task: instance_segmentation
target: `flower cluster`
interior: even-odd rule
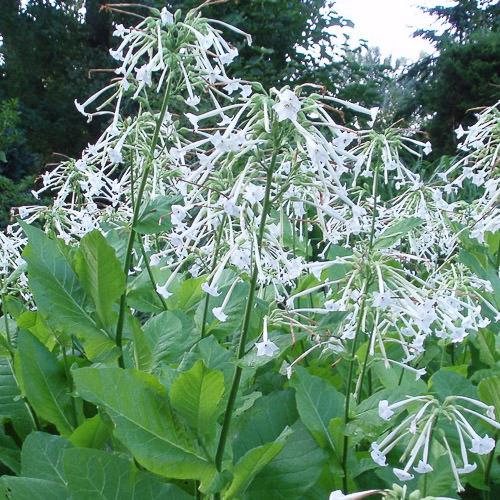
[[[371,444],[371,457],[380,466],[387,466],[387,456],[392,450],[405,441],[409,441],[399,461],[404,463],[404,467],[392,469],[400,481],[407,481],[414,478],[412,471],[423,474],[433,471],[433,467],[429,462],[429,455],[431,440],[437,438],[439,422],[443,421],[452,423],[459,441],[460,458],[455,457],[450,448],[446,434],[441,432],[442,445],[449,457],[452,470],[456,481],[457,491],[464,491],[458,476],[472,472],[478,467],[475,462],[469,463],[468,452],[480,455],[488,454],[495,448],[495,440],[487,434],[480,436],[466,417],[478,419],[499,430],[500,423],[495,420],[495,408],[475,399],[463,396],[449,396],[441,403],[432,396],[414,396],[391,404],[386,400],[381,400],[378,405],[379,415],[382,419],[389,421],[403,410],[408,409],[408,414],[379,441]]]

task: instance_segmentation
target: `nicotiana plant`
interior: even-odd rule
[[[315,84],[266,90],[258,83],[231,78],[226,70],[239,51],[222,37],[228,31],[251,42],[251,36],[222,22],[203,17],[201,7],[184,15],[133,4],[116,4],[108,9],[131,10],[140,23],[133,27],[116,26],[117,48],[110,51],[117,64],[107,86],[75,107],[88,119],[110,117],[106,131],[76,159],[66,161],[42,175],[33,193],[53,196],[51,205],[13,208],[14,221],[0,237],[0,287],[3,318],[0,330],[0,391],[2,484],[7,498],[24,499],[36,492],[39,498],[151,498],[338,499],[382,495],[388,498],[457,498],[457,492],[491,499],[500,478],[495,452],[500,407],[497,339],[500,301],[499,105],[480,110],[475,126],[457,130],[461,154],[443,169],[424,177],[420,164],[432,148],[419,131],[383,126],[377,111],[327,94]],[[351,128],[337,121],[341,107],[356,113],[360,127]]]

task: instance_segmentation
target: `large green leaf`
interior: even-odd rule
[[[249,451],[238,461],[233,470],[233,480],[224,495],[223,499],[228,500],[242,494],[250,484],[256,475],[275,457],[280,453],[284,446],[287,439],[292,432],[290,428],[285,428],[278,438],[273,442],[262,445]]]
[[[93,417],[85,420],[68,438],[73,445],[83,448],[96,448],[98,449],[104,446],[111,436],[111,425],[104,422],[101,416],[98,414]]]
[[[108,328],[114,324],[113,304],[120,298],[125,289],[125,276],[114,250],[98,230],[94,230],[83,237],[76,258],[75,268],[81,283],[86,293],[92,297],[98,316],[104,326]]]
[[[325,380],[319,377],[312,375],[304,368],[298,367],[295,371],[290,383],[296,390],[296,398],[297,408],[302,421],[309,430],[313,436],[322,447],[328,446],[335,452],[335,447],[331,436],[328,429],[329,422],[334,418],[342,415],[344,404],[344,396]]]
[[[23,444],[21,456],[22,464],[22,475],[28,477],[55,482],[60,484],[66,486],[63,469],[63,453],[68,449],[72,447],[71,443],[62,437],[40,432],[33,432],[27,438]]]
[[[85,295],[75,273],[68,262],[58,242],[51,239],[41,231],[31,226],[23,224],[23,228],[28,236],[29,243],[23,252],[23,256],[28,265],[28,276],[30,287],[39,311],[45,316],[52,328],[63,331],[68,335],[75,335],[84,341],[88,356],[93,359],[103,355],[115,348],[114,343],[105,333],[97,327],[93,319],[84,307],[85,301]]]
[[[480,381],[478,385],[478,393],[482,401],[486,403],[495,407],[495,411],[497,418],[500,418],[500,375],[489,377]]]
[[[4,485],[8,490],[8,498],[15,500],[52,500],[59,499],[64,500],[68,498],[68,493],[65,487],[57,482],[34,478],[8,476],[4,476],[1,478]]]
[[[198,360],[190,370],[181,373],[173,382],[170,389],[170,399],[173,408],[185,418],[191,427],[195,430],[197,435],[206,435],[211,437],[215,434],[215,430],[217,417],[221,411],[220,404],[224,391],[224,376],[222,371],[208,369],[204,364],[202,360]]]
[[[75,424],[72,398],[64,369],[59,363],[55,355],[53,354],[30,333],[26,331],[21,331],[18,340],[18,348],[19,364],[25,393],[30,403],[39,416],[54,424],[62,435],[68,435],[73,431]]]
[[[215,467],[199,450],[185,427],[181,425],[169,404],[165,389],[154,376],[133,370],[124,370],[117,368],[81,368],[73,372],[77,392],[85,399],[106,408],[116,427],[114,433],[133,454],[138,462],[151,471],[171,478],[209,480],[215,473]]]
[[[436,395],[442,400],[449,396],[458,395],[476,398],[477,396],[477,390],[468,379],[461,375],[445,368],[443,368],[433,374],[429,381],[429,390]]]
[[[68,488],[72,498],[76,500],[93,500],[97,499],[108,500],[137,500],[170,499],[177,500],[192,498],[175,485],[161,482],[158,478],[150,474],[139,471],[130,459],[114,454],[99,450],[74,448],[66,451],[64,455],[64,471],[68,484]]]
[[[297,420],[299,415],[296,409],[294,394],[293,390],[283,390],[273,392],[258,399],[250,409],[243,414],[238,423],[238,430],[233,442],[233,456],[235,461],[237,461],[250,450],[264,444],[274,441],[288,425],[290,428]]]
[[[12,437],[4,433],[4,429],[0,427],[0,462],[6,466],[12,471],[18,475],[20,471],[20,451],[16,443]]]
[[[163,362],[175,364],[179,362],[183,353],[187,351],[199,339],[194,334],[194,321],[184,313],[180,311],[164,311],[158,315],[154,316],[146,322],[143,328],[144,334],[144,338],[149,346],[151,354],[151,365],[146,368],[153,370]]]
[[[293,433],[286,442],[282,451],[267,464],[251,483],[246,493],[246,498],[253,500],[259,500],[265,498],[272,498],[278,500],[286,500],[301,499],[305,493],[316,483],[327,458],[326,452],[320,448],[302,423],[297,421],[292,427]]]
[[[0,358],[0,420],[11,420],[17,433],[22,437],[28,434],[33,428],[33,422],[28,411],[26,403],[21,398],[20,390],[12,370],[12,365],[10,360],[4,358]]]

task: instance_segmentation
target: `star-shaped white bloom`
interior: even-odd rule
[[[157,284],[156,289],[157,293],[163,297],[163,298],[167,299],[173,294],[167,290],[167,284],[165,284],[161,286]]]
[[[414,475],[410,473],[405,470],[396,468],[393,468],[393,471],[400,481],[408,481],[414,478]]]
[[[288,89],[286,89],[281,92],[278,95],[279,102],[273,105],[274,110],[278,116],[278,121],[282,121],[288,119],[295,120],[299,111],[301,106],[298,98],[295,93]]]
[[[268,339],[267,341],[263,341],[255,344],[255,346],[257,350],[257,356],[262,356],[273,357],[275,352],[279,351],[279,350],[278,346]]]
[[[225,322],[227,320],[227,316],[223,311],[223,307],[215,307],[217,308],[213,308],[212,311],[213,315],[221,322]]]

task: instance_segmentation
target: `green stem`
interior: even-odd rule
[[[163,122],[167,108],[170,94],[171,80],[171,72],[167,78],[165,93],[160,112],[155,128],[149,153],[144,169],[138,191],[134,209],[131,227],[126,250],[124,266],[125,280],[128,281],[128,275],[132,262],[132,254],[136,233],[134,229],[139,217],[142,200],[147,181],[151,168],[155,150],[158,142],[161,125]],[[122,340],[126,305],[126,289],[120,299],[120,305],[115,337],[115,341],[119,351],[118,363],[120,367],[124,368]]]
[[[348,483],[347,466],[349,438],[346,434],[349,415],[352,385],[355,365],[355,356],[364,315],[368,288],[370,284],[371,278],[370,271],[368,271],[362,292],[361,302],[357,324],[352,346],[347,385],[344,413],[344,433],[343,446],[342,467],[344,472],[343,481],[344,494],[348,494]],[[372,189],[373,205],[371,226],[368,249],[368,255],[369,257],[373,249],[377,208],[378,178],[378,165],[374,167]],[[364,373],[367,361],[367,356],[363,368],[362,376],[364,379]],[[363,379],[360,379],[359,393],[361,393]],[[372,330],[372,335],[375,328],[375,324]]]
[[[367,369],[367,365],[369,354],[369,352],[372,341],[373,336],[375,332],[375,325],[373,325],[370,335],[367,348],[364,359],[358,387],[358,391],[356,395],[356,403],[360,402],[361,393],[363,385],[365,374]],[[371,393],[371,388],[370,391]]]
[[[217,262],[217,258],[223,231],[223,227],[225,222],[225,217],[224,217],[219,228],[218,227],[218,232],[216,237],[216,241],[213,258],[211,265],[210,273],[214,272]],[[205,299],[204,309],[203,313],[201,334],[201,338],[204,338],[206,333],[206,323],[208,312],[210,296],[207,292]]]
[[[166,302],[164,298],[156,289],[156,282],[153,275],[151,268],[149,264],[148,258],[144,248],[144,246],[142,241],[139,237],[139,243],[141,251],[141,253],[143,257],[146,269],[154,290],[162,304],[164,310],[168,310],[168,307]]]
[[[235,370],[227,404],[215,458],[215,464],[218,471],[221,471],[225,447],[228,435],[239,385],[241,380],[242,370],[241,366],[237,366]],[[249,294],[247,300],[244,317],[237,354],[237,358],[240,359],[244,356],[247,336],[253,307],[258,274],[258,268],[254,261],[250,285]],[[275,147],[267,172],[266,185],[261,218],[259,228],[256,251],[260,253],[265,227],[267,216],[269,210],[272,179],[277,157],[278,148]]]
[[[348,455],[349,438],[346,433],[347,429],[346,428],[349,421],[349,416],[351,393],[355,362],[355,357],[359,335],[361,331],[366,301],[366,291],[368,287],[368,282],[364,284],[359,314],[351,351],[351,358],[349,368],[346,392],[344,414],[344,433],[343,446],[342,467],[344,472],[343,481],[343,489],[347,495],[348,487],[347,463]]]

